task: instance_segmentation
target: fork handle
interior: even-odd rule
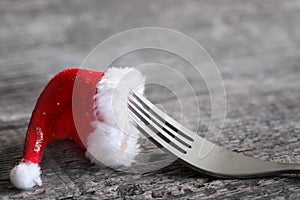
[[[199,138],[195,140],[197,142],[202,141],[202,144],[198,144],[199,150],[199,154],[195,156],[195,153],[186,155],[191,157],[186,159],[188,159],[191,165],[198,168],[201,172],[220,177],[230,177],[245,178],[267,176],[279,174],[290,173],[300,173],[300,164],[288,164],[263,160],[251,157],[245,156],[239,153],[232,152],[225,149],[199,137]]]

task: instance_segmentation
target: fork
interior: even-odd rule
[[[202,173],[212,176],[224,178],[250,178],[283,174],[293,174],[300,173],[300,164],[289,164],[263,160],[242,155],[238,153],[229,151],[205,139],[182,125],[163,112],[147,99],[138,93],[131,91],[128,100],[129,115],[134,126],[143,134],[159,147],[168,152],[174,155],[185,164],[194,169]]]

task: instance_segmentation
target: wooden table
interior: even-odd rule
[[[206,176],[196,172],[177,162],[157,171],[143,174],[132,174],[116,171],[106,167],[97,167],[84,158],[84,153],[73,141],[65,141],[54,143],[47,148],[42,162],[43,176],[43,187],[37,187],[30,191],[20,191],[14,188],[9,180],[9,171],[22,157],[24,138],[30,115],[39,94],[49,79],[60,70],[79,65],[94,46],[111,35],[132,28],[144,26],[154,26],[170,28],[180,31],[194,38],[205,47],[217,64],[224,80],[227,96],[227,116],[222,135],[218,143],[228,149],[262,159],[293,163],[300,163],[300,52],[300,1],[260,0],[243,1],[229,0],[198,1],[194,0],[184,1],[145,1],[133,0],[125,1],[57,1],[38,0],[20,1],[1,0],[0,5],[0,181],[0,198],[6,199],[11,198],[40,199],[38,198],[61,199],[83,198],[90,199],[146,199],[150,198],[215,199],[249,199],[253,198],[296,199],[300,197],[299,175],[242,180],[234,179],[220,179]],[[203,119],[209,118],[209,92],[198,93]],[[176,100],[166,98],[161,100],[172,115],[179,114],[175,108]],[[193,127],[196,121],[192,112],[184,116],[186,126]],[[201,131],[206,129],[205,119]]]

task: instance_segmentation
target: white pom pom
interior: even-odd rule
[[[42,186],[42,182],[40,176],[41,172],[40,168],[37,164],[31,163],[20,163],[20,164],[16,166],[11,170],[10,175],[10,179],[13,185],[18,188],[21,189],[25,190],[30,189],[36,185]]]

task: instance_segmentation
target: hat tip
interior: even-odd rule
[[[13,185],[18,188],[23,190],[27,190],[32,188],[36,185],[40,186],[42,185],[41,176],[40,178],[41,172],[39,165],[34,163],[29,162],[27,163],[22,162],[13,168],[10,173],[10,179]]]

